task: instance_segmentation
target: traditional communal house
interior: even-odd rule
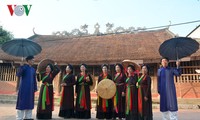
[[[150,68],[150,75],[152,78],[152,94],[154,98],[158,98],[157,89],[157,70],[160,66],[160,59],[161,57],[158,50],[161,43],[168,39],[175,37],[175,35],[167,29],[161,29],[159,30],[149,31],[145,31],[130,33],[119,33],[88,35],[77,36],[57,35],[42,35],[36,34],[28,38],[42,46],[42,52],[35,57],[35,68],[42,59],[47,58],[57,62],[61,69],[61,73],[57,77],[54,82],[55,89],[56,93],[60,93],[60,82],[64,72],[66,64],[69,63],[74,66],[74,74],[78,74],[80,70],[79,71],[79,66],[82,62],[88,65],[88,71],[92,74],[97,78],[101,71],[101,64],[108,64],[110,68],[110,73],[114,76],[114,66],[116,63],[120,63],[125,59],[135,60],[139,64],[149,64]],[[181,77],[174,78],[175,80],[177,91],[177,96],[180,98],[200,98],[200,93],[197,91],[200,91],[200,74],[196,73],[195,69],[200,69],[200,49],[196,53],[189,57],[182,59],[181,65],[183,73]],[[2,84],[6,82],[12,84],[16,84],[17,79],[15,76],[16,68],[19,64],[22,58],[15,57],[8,55],[1,50],[0,51],[0,80]],[[170,66],[175,66],[175,62],[173,60],[170,64]]]

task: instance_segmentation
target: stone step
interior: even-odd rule
[[[17,95],[0,95],[0,103],[7,104],[16,104],[17,99]],[[59,105],[60,103],[60,96],[54,96],[54,103],[55,105]],[[96,105],[96,98],[92,98],[91,100],[92,104],[92,107],[95,107]],[[34,102],[36,106],[38,102],[38,95],[35,96],[35,101]],[[76,101],[76,98],[75,99]]]
[[[181,104],[199,104],[200,106],[200,98],[192,98],[194,99],[188,98],[177,98],[178,103]],[[160,102],[159,98],[157,99],[152,99],[153,103],[159,104]]]
[[[4,99],[8,99],[15,100],[17,99],[17,95],[7,95],[3,94],[1,95],[0,96],[0,100]]]
[[[200,99],[178,99],[178,100],[179,106],[178,104],[179,109],[200,109]],[[17,99],[17,95],[0,95],[0,103],[7,104],[16,104]],[[159,99],[153,99],[153,106],[152,104],[153,109],[159,109]],[[59,106],[60,102],[59,103],[60,97],[61,96],[55,96],[54,99],[54,105]],[[92,98],[91,100],[92,104],[92,107],[95,108],[96,106],[96,98]],[[35,105],[37,105],[38,101],[38,95],[36,95],[35,98]]]

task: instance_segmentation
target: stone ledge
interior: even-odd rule
[[[178,99],[178,103],[179,103],[178,105],[179,109],[200,109],[200,99]],[[0,95],[0,103],[5,104],[14,104],[12,105],[16,104],[17,96],[18,95]],[[153,103],[152,108],[155,109],[159,109],[159,99],[153,99]],[[59,100],[60,96],[55,96],[54,99],[54,104],[57,106],[59,106]],[[92,107],[95,108],[96,106],[96,97],[93,98],[92,96]],[[36,94],[35,100],[35,104],[36,106],[38,102],[37,99],[38,101],[38,97]]]

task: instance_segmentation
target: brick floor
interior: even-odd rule
[[[0,81],[0,94],[14,94],[15,92],[16,86],[16,82],[9,81],[5,82],[6,81]]]
[[[1,104],[0,102],[0,120],[14,120],[15,118],[16,112],[15,108],[15,104]],[[179,109],[178,116],[179,116],[179,120],[199,120],[200,116],[200,109],[191,109],[185,110],[187,109],[181,109],[180,111]],[[154,120],[161,120],[161,114],[158,109],[153,109],[153,116]],[[59,110],[59,106],[55,106],[55,111],[53,111],[53,120],[60,120],[63,118],[59,118],[58,115]],[[96,115],[96,112],[93,108],[92,110],[92,119],[94,120]],[[36,115],[36,107],[37,107],[36,105],[33,111],[33,118],[36,119],[35,117]]]

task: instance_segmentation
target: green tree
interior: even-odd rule
[[[14,38],[12,37],[14,37],[12,33],[2,28],[4,27],[0,26],[0,45],[7,41],[8,41],[12,39]]]

